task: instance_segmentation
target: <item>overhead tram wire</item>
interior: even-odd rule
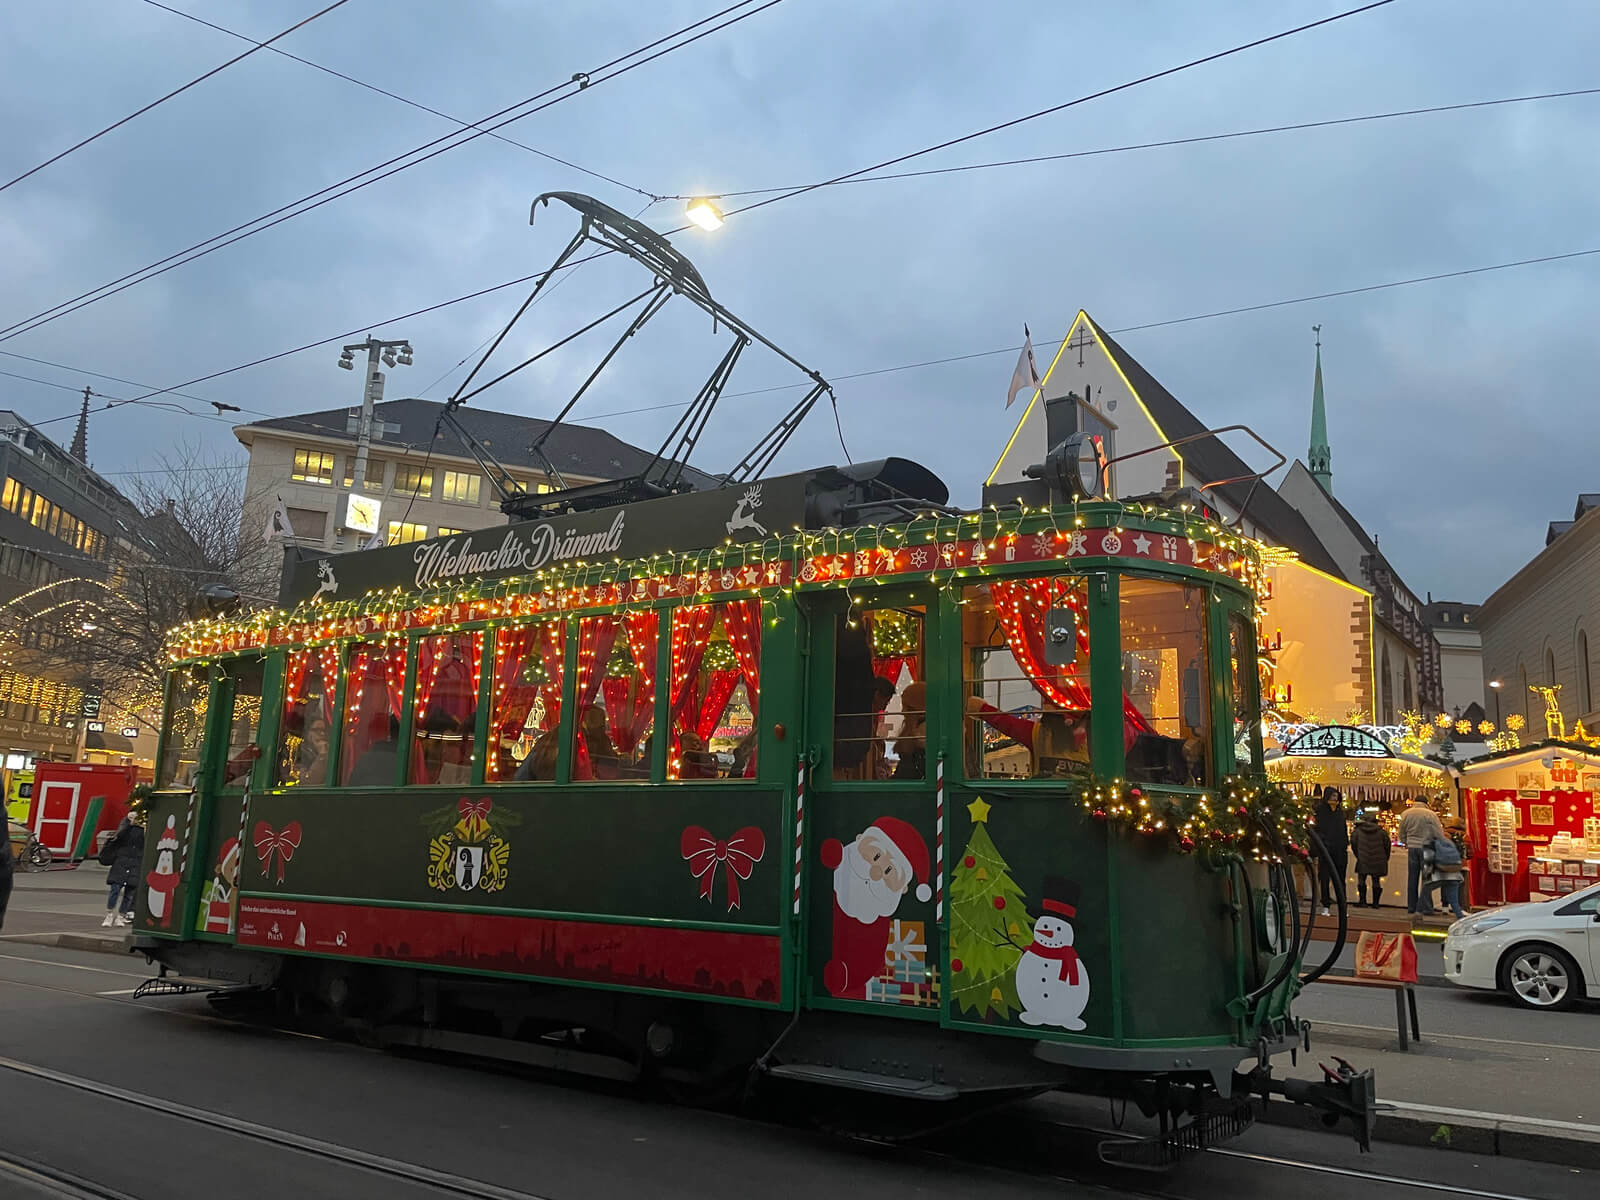
[[[589,72],[577,72],[570,78],[487,117],[463,136],[461,130],[448,133],[177,252],[1,329],[0,342],[37,328],[320,207],[553,106],[778,5],[784,0],[767,0],[750,9],[758,0],[739,0],[735,4],[618,57]]]
[[[345,4],[348,0],[334,0],[334,2],[276,34],[265,42],[257,43],[250,49],[239,54],[63,150],[19,175],[0,185],[0,192],[4,191],[157,107],[216,75],[239,62]]]
[[[1118,84],[1003,122],[822,181],[810,184],[730,210],[726,215],[748,212],[823,188],[839,185],[865,175],[999,132],[1204,65],[1392,4],[1396,0],[1373,0],[1369,3],[1204,56]]]
[[[278,55],[387,98],[450,122],[465,129],[472,129],[478,126],[392,91],[267,43],[259,42],[250,36],[156,0],[142,0],[148,5],[226,35],[269,50]],[[663,199],[641,188],[499,133],[490,133],[494,139],[623,189],[654,200]]]

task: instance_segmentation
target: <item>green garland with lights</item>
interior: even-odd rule
[[[1305,832],[1314,815],[1312,801],[1276,784],[1231,775],[1217,788],[1198,793],[1164,791],[1159,788],[1122,780],[1096,781],[1081,792],[1078,800],[1089,817],[1148,836],[1167,838],[1179,851],[1192,852],[1208,847],[1232,850],[1265,861],[1284,861],[1285,855],[1306,858]]]

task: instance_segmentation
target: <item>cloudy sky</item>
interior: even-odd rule
[[[818,182],[1354,6],[1325,0],[932,3],[894,0],[786,1],[504,129],[524,147],[486,137],[42,327],[0,339],[3,403],[37,422],[76,412],[76,388],[127,398],[354,329],[413,341],[417,365],[392,371],[388,394],[443,397],[525,294],[514,288],[398,323],[388,319],[541,269],[576,228],[565,212],[528,227],[528,202],[545,190],[582,190],[666,230],[682,224],[683,201],[650,199]],[[1025,321],[1039,343],[1061,337],[1080,306],[1113,331],[1291,298],[1600,247],[1594,221],[1600,94],[823,189],[676,237],[723,303],[837,385],[844,436],[856,459],[902,454],[927,462],[970,504],[1009,431],[1003,398]],[[1306,454],[1314,323],[1321,323],[1336,487],[1417,591],[1478,601],[1542,547],[1545,522],[1570,516],[1577,491],[1597,488],[1595,256],[1127,332],[1120,341],[1208,424],[1249,423],[1292,456]],[[12,324],[457,128],[449,120],[264,50],[0,194],[0,327]],[[1398,0],[1386,7],[918,159],[900,170],[948,167],[1599,86],[1600,16],[1592,0]],[[475,121],[712,13],[733,0],[352,0],[278,43],[286,51],[464,121]],[[144,0],[11,0],[0,8],[1,182],[249,47]],[[578,415],[640,444],[659,439],[726,344],[687,311],[661,320],[584,399]],[[185,388],[197,414],[213,399],[272,416],[359,402],[360,376],[335,370],[336,345]],[[229,421],[134,404],[92,418],[92,464],[123,481],[180,445],[237,457]],[[645,287],[636,266],[611,259],[574,272],[506,343],[508,365]],[[696,465],[729,466],[796,395],[793,368],[753,351]],[[602,343],[586,340],[480,398],[485,407],[551,416],[594,363]],[[171,0],[170,6],[263,40],[317,10],[318,0]],[[782,460],[792,470],[842,457],[832,420],[819,408]],[[987,350],[963,361],[862,375]],[[71,419],[45,426],[65,442]]]

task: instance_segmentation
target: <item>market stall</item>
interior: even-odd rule
[[[1590,746],[1546,740],[1543,744],[1492,753],[1459,765],[1461,791],[1475,860],[1470,893],[1473,905],[1508,903],[1553,898],[1600,882],[1600,756]]]

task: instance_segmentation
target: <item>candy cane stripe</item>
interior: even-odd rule
[[[944,774],[944,757],[941,753],[937,763],[936,774],[936,835],[935,858],[935,891],[936,921],[942,921],[944,897],[944,821],[945,799]]]
[[[792,912],[795,917],[800,916],[801,900],[803,826],[803,814],[805,791],[805,762],[802,756],[798,761],[795,812],[794,867]]]

